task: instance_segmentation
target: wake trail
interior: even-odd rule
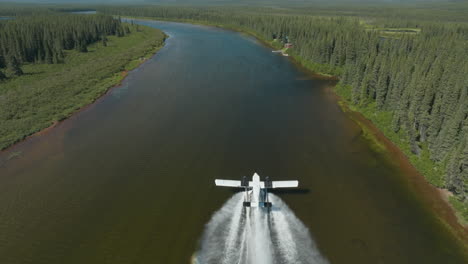
[[[212,217],[206,226],[200,244],[200,250],[196,253],[194,263],[199,264],[285,264],[294,263],[317,264],[328,264],[327,260],[321,255],[312,239],[308,230],[281,199],[273,194],[268,194],[273,205],[269,213],[266,208],[243,208],[243,194],[239,193],[232,196]]]

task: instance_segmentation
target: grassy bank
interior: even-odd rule
[[[130,26],[131,33],[123,37],[110,36],[106,46],[101,43],[96,43],[88,46],[88,52],[82,53],[75,51],[66,51],[64,64],[28,64],[23,66],[24,75],[0,83],[0,149],[4,149],[32,134],[48,127],[68,117],[81,108],[91,103],[104,94],[110,88],[118,84],[126,76],[126,72],[135,68],[142,62],[154,54],[163,44],[165,36],[161,30],[140,26],[138,31],[136,26]]]
[[[352,98],[350,92],[352,88],[341,85],[337,85],[335,88],[335,92],[343,99],[349,109],[360,113],[375,124],[377,128],[405,154],[418,171],[422,173],[431,184],[440,188],[444,186],[443,172],[445,171],[445,164],[437,164],[429,159],[429,152],[426,147],[422,146],[422,150],[419,157],[411,152],[409,139],[403,129],[396,133],[391,129],[392,113],[387,111],[381,111],[377,109],[375,102],[363,105],[356,105],[351,103]]]
[[[343,85],[337,85],[335,88],[335,92],[342,98],[347,108],[360,113],[366,118],[368,119],[392,142],[406,155],[411,163],[426,179],[431,184],[439,188],[444,188],[445,184],[444,174],[446,170],[446,163],[444,162],[436,163],[430,159],[430,153],[426,145],[421,145],[421,151],[419,155],[412,153],[409,139],[406,132],[401,128],[396,134],[391,127],[392,121],[392,113],[388,111],[382,111],[377,109],[375,102],[367,104],[360,104],[356,105],[352,103],[351,91],[352,87],[347,87]],[[457,213],[457,216],[462,224],[467,225],[468,223],[468,208],[466,204],[458,199],[454,196],[450,196],[448,200]]]

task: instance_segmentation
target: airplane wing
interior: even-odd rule
[[[215,180],[215,184],[216,186],[233,187],[237,187],[241,188],[241,181],[233,180],[227,180],[217,179]]]
[[[298,187],[298,181],[296,180],[294,181],[272,181],[272,188],[287,188]]]

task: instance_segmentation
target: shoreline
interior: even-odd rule
[[[72,113],[68,116],[60,120],[52,122],[51,126],[38,130],[38,131],[24,137],[24,138],[1,150],[0,149],[0,153],[5,153],[12,150],[20,145],[33,138],[46,134],[59,125],[73,117],[77,114],[81,112],[86,110],[91,107],[96,103],[108,96],[113,89],[118,87],[122,85],[122,83],[127,77],[129,72],[137,68],[147,61],[145,60],[137,65],[137,67],[129,71],[126,70],[121,72],[122,79],[116,84],[110,87],[102,94],[97,97],[90,103],[81,107]]]
[[[404,174],[402,178],[410,185],[413,192],[424,203],[424,207],[430,211],[454,236],[462,245],[468,251],[468,226],[463,224],[458,217],[455,209],[448,200],[452,194],[448,190],[437,187],[429,183],[425,177],[412,165],[408,157],[402,152],[398,146],[385,136],[385,135],[372,121],[368,119],[361,113],[350,109],[345,101],[334,91],[333,86],[328,89],[330,94],[338,103],[344,114],[359,126],[363,132],[363,139],[374,145],[372,148],[376,148],[375,152],[381,152],[383,156],[391,162],[399,164],[399,168]]]
[[[151,51],[128,62],[124,67],[125,68],[130,67],[116,74],[120,76],[116,83],[110,86],[102,93],[96,97],[89,103],[81,107],[70,113],[70,114],[59,120],[52,121],[51,125],[46,127],[27,135],[8,146],[3,149],[0,149],[0,153],[5,153],[12,150],[22,144],[31,139],[45,134],[51,131],[51,130],[77,114],[87,109],[107,96],[113,89],[118,87],[122,85],[123,81],[127,78],[128,74],[139,67],[144,63],[156,55],[159,50],[164,47],[165,41],[169,36],[163,32],[165,36],[162,46],[155,47]],[[133,65],[136,60],[138,62]],[[142,61],[141,58],[145,58]]]
[[[358,125],[368,137],[364,138],[371,144],[374,144],[386,151],[385,156],[395,158],[400,166],[411,177],[402,177],[406,180],[414,180],[422,184],[415,189],[419,195],[425,195],[421,199],[427,197],[428,193],[437,200],[437,204],[424,204],[426,208],[431,210],[434,215],[462,245],[468,252],[468,225],[465,225],[459,217],[456,210],[449,201],[450,192],[445,189],[439,188],[431,184],[415,167],[399,147],[383,134],[372,121],[368,119],[361,113],[350,108],[345,100],[340,97],[335,90],[336,85],[329,88],[329,91],[340,107],[345,115]],[[148,17],[131,17],[125,16],[122,18],[131,19],[183,23],[187,23],[197,25],[210,26],[240,33],[253,37],[261,44],[268,48],[275,50],[276,48],[269,42],[250,30],[245,30],[241,28],[202,21],[197,21],[186,19],[160,19]],[[328,74],[317,72],[301,63],[300,58],[291,55],[286,58],[302,71],[316,78],[324,80],[338,81],[339,77]]]

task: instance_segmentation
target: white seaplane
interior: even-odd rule
[[[283,188],[291,188],[298,187],[298,180],[290,181],[271,181],[267,176],[264,181],[260,181],[260,176],[256,173],[253,174],[252,181],[248,181],[246,175],[240,181],[236,180],[231,180],[215,179],[215,185],[218,186],[240,188],[245,188],[245,194],[243,206],[248,207],[271,207],[272,203],[268,201],[268,189]]]

